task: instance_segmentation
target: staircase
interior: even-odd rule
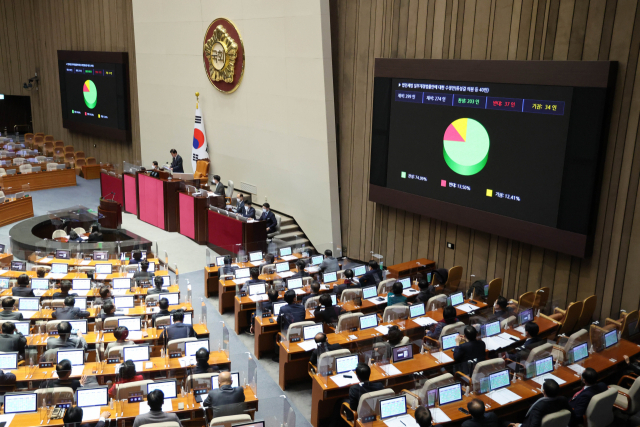
[[[275,214],[281,217],[281,233],[274,237],[273,241],[278,247],[284,247],[293,245],[300,246],[304,244],[304,246],[312,248],[313,246],[297,223],[294,218],[281,212],[273,210]]]

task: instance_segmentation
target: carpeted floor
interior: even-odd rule
[[[138,220],[133,214],[123,214],[123,227],[157,244],[161,258],[168,255],[169,263],[178,267],[181,294],[186,295],[188,282],[192,287],[195,319],[198,319],[201,312],[201,301],[204,301],[207,311],[207,325],[211,333],[212,349],[220,339],[221,322],[225,323],[229,331],[232,369],[246,369],[248,356],[253,354],[253,337],[246,334],[236,335],[234,331],[234,320],[233,313],[219,314],[217,298],[204,299],[204,268],[207,248],[199,245],[178,233],[169,233]],[[276,403],[277,397],[285,395],[296,412],[296,425],[302,427],[309,426],[311,407],[311,380],[293,386],[284,393],[278,384],[278,365],[268,357],[256,361],[258,370],[258,397],[260,401],[260,413],[274,417],[273,413],[278,412],[283,403]],[[44,215],[49,211],[79,205],[97,210],[100,188],[99,180],[88,181],[77,177],[77,187],[70,187],[32,192],[35,216]],[[16,224],[0,227],[0,242],[9,246],[9,230]]]

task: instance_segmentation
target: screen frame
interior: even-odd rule
[[[386,399],[380,399],[379,402],[379,407],[380,419],[382,420],[398,416],[407,414],[406,399],[406,395],[402,395],[398,396],[394,396]],[[403,399],[404,401],[404,413],[400,413],[391,415],[383,416],[382,413],[382,403],[386,401],[392,400],[396,400],[397,399]]]
[[[96,406],[105,406],[109,404],[109,396],[108,391],[109,387],[106,385],[102,386],[86,387],[81,387],[76,390],[75,397],[75,402],[78,402],[78,396],[79,392],[84,391],[94,390],[98,389],[102,389],[106,391],[106,396],[107,400],[105,404],[100,403],[93,404],[88,406],[84,406],[81,408],[84,408]]]
[[[457,382],[459,383],[450,384],[440,387],[438,387],[438,406],[446,405],[448,404],[457,402],[463,400],[462,397],[463,395],[461,387],[461,383]],[[459,399],[453,400],[449,402],[443,404],[441,401],[441,394],[440,390],[444,388],[451,387],[456,385],[460,388],[460,392],[461,398]]]
[[[13,392],[6,393],[2,398],[3,406],[3,410],[5,414],[11,414],[30,413],[37,412],[38,408],[38,398],[37,394],[34,390],[33,392],[11,393]],[[36,405],[36,406],[35,410],[31,411],[32,410],[22,411],[10,412],[6,412],[6,397],[9,396],[17,396],[20,395],[35,395],[36,397],[35,401]]]

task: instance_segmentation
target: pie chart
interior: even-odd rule
[[[452,122],[446,129],[443,139],[444,146],[443,150],[444,158],[448,166],[455,172],[466,176],[473,175],[481,171],[487,163],[490,144],[489,136],[486,130],[482,124],[475,120],[470,118],[461,118]]]
[[[90,110],[96,107],[97,101],[97,90],[95,84],[90,80],[86,80],[83,87],[83,91],[84,99],[85,103]]]

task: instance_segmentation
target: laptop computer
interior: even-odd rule
[[[380,414],[380,418],[383,420],[407,414],[406,399],[406,395],[401,395],[403,396],[399,396],[386,399],[381,399],[379,402]]]
[[[263,255],[262,251],[257,251],[253,252],[250,252],[249,255],[249,261],[252,262],[257,262],[262,261],[263,257]]]
[[[410,318],[416,318],[425,315],[425,306],[424,302],[419,304],[415,304],[410,306]]]
[[[359,319],[360,326],[360,330],[364,330],[377,327],[378,325],[378,318],[376,313],[368,315],[362,316]]]
[[[460,334],[456,333],[452,333],[454,334],[450,334],[442,336],[441,335],[442,347],[442,351],[447,350],[456,346],[456,337]]]
[[[323,274],[323,282],[324,284],[331,283],[337,281],[337,272],[329,272]]]
[[[34,391],[33,393],[6,393],[4,396],[4,414],[11,414],[35,412],[37,411],[37,395]]]
[[[447,305],[453,306],[455,307],[456,306],[464,303],[464,296],[463,292],[457,292],[452,294],[447,297]]]
[[[455,383],[455,384],[439,387],[438,389],[439,405],[442,406],[446,404],[456,402],[462,400],[462,392],[460,383]]]
[[[324,258],[324,256],[322,255],[317,255],[312,257],[311,258],[311,265],[315,266],[319,265],[323,262]]]
[[[409,360],[413,358],[413,349],[412,344],[396,347],[392,348],[392,357],[393,363],[397,363],[402,361]]]
[[[323,324],[321,323],[320,323],[312,325],[306,326],[303,328],[303,338],[306,342],[306,340],[314,339],[317,334],[323,332]]]
[[[500,325],[500,320],[481,325],[481,336],[484,337],[489,337],[494,336],[500,334],[501,330]]]
[[[107,406],[109,397],[108,392],[108,386],[98,386],[94,387],[81,387],[76,390],[76,405],[79,407],[91,407],[96,406],[98,407]]]
[[[358,355],[349,355],[351,356],[346,356],[335,358],[336,368],[336,374],[340,374],[352,371],[357,367],[359,360]]]
[[[362,265],[360,265],[352,269],[353,273],[354,273],[354,277],[359,277],[365,274],[366,272],[366,266]]]

